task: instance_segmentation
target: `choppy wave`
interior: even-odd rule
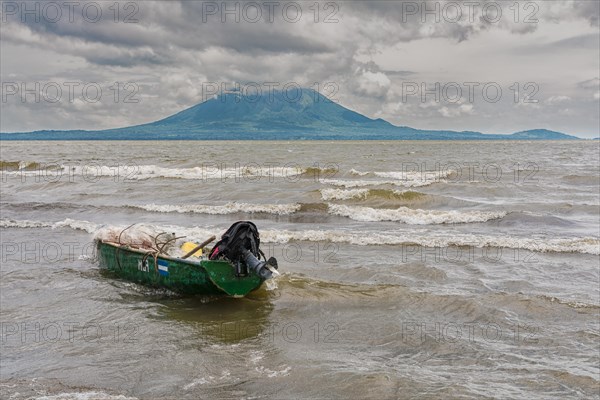
[[[245,165],[218,163],[209,163],[196,167],[177,168],[154,165],[102,165],[91,163],[84,165],[70,165],[54,163],[41,164],[37,162],[15,161],[0,161],[0,173],[11,175],[17,174],[26,176],[30,175],[55,177],[60,176],[83,176],[91,180],[101,177],[110,177],[122,180],[145,180],[155,178],[164,178],[198,180],[220,179],[225,180],[235,179],[236,180],[266,178],[292,178],[297,179],[302,176],[309,177],[332,177],[339,171],[333,167],[328,168],[296,166],[285,166],[250,164]]]
[[[52,227],[53,225],[52,223],[42,222],[40,221],[22,220],[0,219],[0,227],[5,228],[37,228]]]
[[[335,186],[349,188],[356,188],[370,186],[374,186],[391,185],[401,187],[419,187],[433,185],[431,184],[442,182],[447,182],[443,179],[427,180],[423,181],[418,179],[414,180],[359,180],[337,179],[321,179],[320,182]]]
[[[302,204],[254,204],[231,202],[224,205],[162,205],[158,204],[134,205],[129,207],[142,209],[148,211],[170,213],[168,212],[187,213],[198,213],[205,214],[222,215],[238,213],[264,213],[280,215],[286,215],[291,214],[300,210]]]
[[[600,305],[581,302],[580,301],[566,300],[554,296],[544,295],[538,296],[545,300],[549,301],[553,303],[555,302],[557,303],[566,305],[573,308],[580,309],[596,309],[600,308]]]
[[[375,176],[400,180],[415,181],[415,180],[426,181],[432,181],[450,177],[456,172],[450,169],[428,170],[422,169],[424,170],[386,171],[359,171],[353,168],[349,172],[349,173],[356,176]]]
[[[356,232],[341,230],[301,230],[297,231],[261,229],[261,241],[268,243],[285,243],[297,241],[345,243],[361,246],[382,245],[414,245],[426,247],[448,247],[452,246],[489,247],[521,249],[537,252],[554,252],[583,253],[600,255],[600,238],[592,237],[556,238],[478,235],[452,232],[444,234],[436,231],[406,232]],[[67,227],[96,234],[96,238],[103,238],[105,234],[114,237],[114,233],[122,230],[127,226],[110,226],[104,227],[93,222],[68,219],[57,222],[47,222],[23,220],[19,221],[0,219],[0,227],[7,228],[52,228]],[[201,241],[213,235],[218,237],[223,234],[227,227],[206,227],[158,226],[139,224],[130,229],[131,233],[142,229],[148,236],[159,232],[172,232],[179,236]]]
[[[386,178],[392,180],[364,179],[322,179],[321,182],[332,185],[350,188],[369,186],[390,185],[405,187],[419,187],[431,185],[435,183],[448,183],[447,179],[454,174],[454,170],[418,171],[376,171],[370,172],[359,171],[352,168],[349,172],[351,175],[368,178]]]
[[[328,204],[326,203],[322,203],[318,202],[320,203],[300,203],[300,208],[299,212],[308,213],[327,213],[328,208]]]
[[[114,395],[108,394],[104,392],[92,391],[86,392],[72,392],[68,393],[66,392],[58,394],[52,395],[42,395],[35,397],[29,397],[29,399],[36,400],[137,400],[137,397],[131,397],[123,395]]]
[[[330,204],[328,211],[332,214],[347,217],[359,221],[397,221],[412,225],[445,224],[481,222],[501,218],[506,215],[506,212],[492,211],[453,211],[412,209],[406,207],[402,207],[395,209],[379,209],[361,206],[350,206],[346,205]]]
[[[394,208],[378,208],[338,205],[324,202],[306,203],[286,203],[280,204],[227,202],[229,203],[213,205],[209,204],[130,204],[108,207],[114,209],[126,208],[161,213],[186,213],[216,215],[247,214],[261,214],[279,216],[284,216],[298,213],[327,214],[345,217],[360,221],[399,221],[408,224],[429,224],[483,222],[491,219],[500,218],[507,213],[501,212],[464,211],[451,211],[412,209],[406,207]],[[322,191],[323,197],[340,199],[355,198],[360,198],[380,200],[393,200],[392,205],[396,206],[400,203],[414,203],[424,199],[435,200],[435,197],[412,191],[402,192],[383,189],[368,189],[348,190],[330,189]],[[86,206],[67,203],[28,203],[27,207],[37,210],[42,209],[55,210],[60,208],[69,209],[85,209]],[[28,224],[27,220],[21,223]]]
[[[361,188],[357,189],[320,189],[322,199],[327,201],[334,200],[344,200],[359,199],[364,200],[373,198],[377,198],[389,200],[396,200],[409,201],[429,196],[423,193],[414,191],[404,191],[384,189],[374,189]]]
[[[312,166],[314,167],[309,167],[303,168],[302,175],[308,177],[314,177],[318,178],[322,176],[332,176],[336,175],[339,171],[338,167],[333,166],[327,167],[316,167]]]
[[[357,169],[351,168],[353,169],[350,169],[349,173],[353,175],[360,176],[365,176],[369,174],[369,172],[365,172],[356,170]]]
[[[56,222],[50,222],[26,220],[20,220],[4,219],[0,219],[0,228],[51,228],[53,229],[66,227],[72,229],[85,231],[89,233],[94,233],[99,229],[100,225],[95,223],[83,220],[74,220],[69,218]]]
[[[450,177],[454,172],[451,170],[440,170],[438,171],[377,171],[373,172],[374,175],[380,177],[384,178],[388,178],[406,181],[418,181],[427,182],[438,181],[444,178]]]
[[[6,161],[0,160],[0,171],[30,171],[38,169],[42,166],[40,163],[29,161]]]
[[[351,206],[338,204],[316,203],[266,204],[254,204],[232,202],[222,205],[211,205],[197,204],[181,205],[159,204],[131,205],[126,206],[151,212],[170,213],[191,213],[215,215],[224,215],[241,213],[281,215],[289,215],[297,213],[327,213],[333,215],[345,217],[355,220],[368,222],[385,221],[395,221],[415,225],[464,223],[483,222],[504,217],[507,213],[503,211],[454,211],[413,209],[405,207],[393,208],[376,208],[360,206]],[[363,191],[348,191],[352,193],[332,193],[324,192],[326,197],[348,198],[346,196],[363,196]],[[390,191],[381,190],[375,192],[374,196],[395,196],[399,199],[403,197],[403,192],[394,193]],[[419,197],[413,192],[407,192],[406,197]],[[367,190],[364,194],[365,199],[371,191]]]
[[[316,242],[325,241],[337,243],[346,243],[363,246],[374,245],[416,245],[426,247],[448,247],[452,246],[491,247],[522,249],[538,252],[571,252],[600,255],[600,239],[592,237],[576,238],[532,238],[501,236],[497,237],[485,235],[472,235],[455,233],[443,236],[433,232],[425,234],[382,233],[370,232],[353,233],[345,231],[333,230],[280,231],[261,230],[261,240],[273,243],[286,243],[292,241],[307,241]]]
[[[28,210],[54,210],[52,211],[61,210],[67,210],[71,211],[76,210],[88,210],[98,208],[97,206],[91,205],[63,202],[22,202],[18,203],[4,202],[0,202],[0,207],[5,208],[9,208],[15,210],[21,211]]]
[[[352,189],[348,190],[338,189],[321,189],[320,191],[322,199],[326,201],[335,200],[363,199],[365,199],[369,196],[370,189],[366,189]]]

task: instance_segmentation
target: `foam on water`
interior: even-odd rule
[[[80,176],[87,177],[90,181],[102,177],[110,177],[122,180],[145,180],[155,178],[167,178],[192,180],[227,179],[248,179],[260,177],[279,178],[289,178],[301,175],[311,175],[318,176],[322,174],[331,175],[338,171],[326,168],[295,166],[284,166],[251,164],[245,165],[218,163],[207,163],[197,167],[186,167],[178,168],[155,165],[103,165],[92,163],[84,165],[75,165],[52,163],[44,163],[18,161],[12,162],[0,161],[0,174],[26,176],[34,176],[50,178],[60,176]]]
[[[62,393],[54,395],[45,395],[37,397],[30,397],[30,399],[35,400],[137,400],[137,397],[130,397],[122,395],[114,395],[108,394],[104,392],[93,391],[84,392]]]
[[[198,213],[205,214],[222,215],[238,213],[264,213],[280,215],[284,215],[291,214],[300,210],[302,204],[254,204],[231,202],[224,205],[163,205],[157,204],[135,205],[129,206],[132,207],[142,209],[147,211],[169,213],[169,212],[186,213]]]
[[[147,398],[272,397],[275,392],[286,398],[324,398],[334,392],[345,398],[387,398],[428,396],[439,398],[556,398],[597,396],[598,260],[600,253],[598,226],[598,146],[590,141],[554,142],[272,142],[40,142],[3,143],[11,158],[2,168],[2,194],[0,229],[9,246],[2,263],[3,319],[19,328],[22,323],[97,323],[103,328],[100,341],[86,341],[79,329],[74,340],[56,340],[38,340],[54,330],[40,332],[23,343],[19,332],[3,348],[3,376],[0,398],[119,399],[120,395]],[[256,219],[265,251],[279,260],[283,274],[243,299],[181,296],[98,273],[98,261],[66,244],[61,247],[74,258],[58,257],[56,262],[31,262],[32,241],[54,243],[90,243],[93,235],[123,242],[150,242],[162,231],[198,243],[213,235],[219,237],[238,219]],[[473,163],[454,174],[405,171],[401,163],[411,163],[433,171],[435,165],[457,165],[464,160]],[[139,326],[135,344],[114,339],[114,323]],[[341,170],[265,169],[267,162],[300,166],[340,164]],[[496,182],[483,172],[490,163],[499,167],[503,178]],[[500,219],[477,222],[488,217],[476,212],[510,212]],[[26,379],[34,376],[60,378],[30,386]],[[517,161],[540,166],[534,177],[530,168],[513,167]],[[423,334],[403,335],[415,326],[423,326]],[[336,328],[336,344],[327,339],[331,326]],[[115,391],[114,370],[124,377]],[[47,168],[49,179],[32,179]],[[157,211],[129,208],[128,204],[141,205]],[[168,356],[155,357],[157,350]]]
[[[361,206],[354,206],[330,204],[328,210],[331,214],[348,217],[358,221],[396,221],[414,225],[441,224],[483,222],[495,219],[501,218],[506,215],[506,212],[498,211],[459,211],[453,210],[449,211],[413,209],[405,207],[401,207],[396,209],[379,209]]]
[[[537,252],[556,252],[600,254],[600,239],[596,237],[582,237],[560,238],[479,235],[473,234],[455,233],[449,234],[433,230],[422,232],[356,232],[344,230],[302,230],[294,231],[261,229],[261,241],[267,243],[285,243],[298,241],[345,243],[361,246],[384,245],[416,245],[426,247],[470,246],[475,247],[492,247],[522,249]],[[219,237],[224,233],[227,227],[187,227],[171,225],[159,226],[144,224],[137,224],[123,232],[122,241],[146,240],[162,232],[174,233],[178,236],[184,236],[188,239],[202,241],[213,235]],[[50,228],[65,227],[95,233],[95,239],[114,240],[127,226],[101,226],[92,222],[67,219],[59,222],[19,221],[0,219],[0,228]]]
[[[369,174],[369,172],[365,172],[359,171],[353,168],[349,170],[349,173],[353,175],[360,176],[365,176]]]
[[[321,179],[320,182],[335,186],[349,188],[354,188],[372,186],[391,185],[401,187],[420,187],[432,185],[432,184],[446,181],[442,179],[426,180],[357,180],[335,179]]]
[[[399,180],[428,182],[440,180],[440,179],[449,177],[453,174],[453,170],[441,170],[439,171],[377,171],[373,172],[374,175],[379,177],[396,179]]]
[[[334,200],[350,200],[355,199],[359,200],[376,199],[410,201],[422,198],[431,197],[431,195],[411,190],[405,191],[385,189],[373,189],[361,188],[359,189],[320,189],[322,199],[327,201]]]
[[[220,384],[226,381],[232,380],[237,382],[238,378],[232,378],[229,370],[226,369],[222,371],[220,376],[215,376],[208,374],[205,376],[200,377],[195,379],[191,382],[185,385],[183,389],[187,391],[192,389],[200,385],[213,384],[218,383]]]
[[[52,228],[52,229],[65,227],[85,231],[89,233],[93,233],[97,231],[100,225],[88,221],[80,220],[75,220],[68,218],[61,221],[55,222],[34,221],[28,220],[18,220],[4,219],[0,219],[0,227],[5,228]]]
[[[22,220],[0,219],[0,227],[5,228],[37,228],[52,227],[53,225],[52,223],[42,222],[40,221]]]
[[[322,199],[326,201],[333,200],[338,200],[361,199],[366,199],[369,193],[369,189],[352,189],[348,190],[338,189],[321,189],[320,191]]]
[[[343,231],[308,230],[295,232],[283,231],[271,231],[261,232],[261,237],[267,242],[286,243],[292,241],[327,241],[365,246],[386,244],[387,245],[417,245],[425,247],[438,247],[461,246],[513,248],[542,252],[575,252],[593,254],[600,254],[600,240],[594,237],[574,238],[540,238],[536,239],[519,237],[458,234],[454,234],[450,237],[432,233],[424,234],[357,233],[350,233]]]
[[[456,172],[450,169],[426,170],[421,170],[421,168],[417,168],[417,171],[408,169],[404,171],[361,171],[351,168],[348,173],[357,176],[366,176],[370,175],[401,180],[409,180],[413,181],[416,180],[427,181],[449,177]]]

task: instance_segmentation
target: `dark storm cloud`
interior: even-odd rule
[[[126,19],[127,13],[121,9],[117,19],[112,3],[81,2],[81,10],[88,3],[99,5],[103,13],[99,21],[91,22],[78,7],[70,18],[67,3],[55,2],[62,7],[62,17],[55,23],[43,17],[37,20],[29,14],[24,17],[18,13],[7,15],[7,26],[21,24],[40,37],[36,40],[28,40],[31,45],[45,46],[52,41],[65,52],[83,57],[91,63],[102,65],[117,65],[122,66],[167,64],[177,62],[185,51],[203,51],[212,47],[219,47],[229,51],[260,56],[267,54],[313,54],[354,52],[359,41],[371,46],[389,45],[428,38],[452,38],[459,42],[465,41],[479,32],[495,28],[508,29],[519,34],[536,30],[537,24],[511,24],[507,2],[469,2],[469,7],[460,2],[414,1],[339,2],[335,18],[340,22],[329,25],[329,31],[340,31],[344,33],[333,38],[320,35],[323,24],[314,24],[308,5],[304,2],[303,17],[297,22],[291,22],[281,10],[282,6],[272,9],[261,6],[261,18],[250,23],[243,11],[248,4],[264,4],[260,2],[205,2],[201,1],[167,2],[135,2],[136,8],[132,18]],[[597,5],[583,4],[581,8],[565,3],[562,12],[568,11],[575,16],[585,17],[592,23],[597,23]],[[491,22],[487,15],[498,6],[504,7],[503,20]],[[23,43],[25,39],[9,34],[3,40]],[[226,14],[223,10],[237,10],[237,15]],[[484,12],[487,3],[494,6]],[[26,2],[21,4],[36,4],[39,2]]]
[[[83,17],[81,7],[95,2],[82,2],[72,21],[65,16],[56,22],[26,17],[24,23],[19,14],[2,15],[2,79],[30,81],[35,80],[125,82],[135,81],[140,87],[141,104],[121,104],[103,100],[95,104],[57,104],[49,108],[42,104],[21,104],[17,98],[1,121],[16,130],[26,121],[40,128],[88,127],[95,124],[101,127],[119,126],[155,120],[203,100],[202,84],[209,82],[226,83],[278,82],[282,85],[291,82],[321,90],[330,82],[337,88],[335,96],[343,105],[366,114],[417,126],[426,120],[429,128],[482,129],[492,115],[510,115],[515,125],[532,117],[526,107],[502,109],[503,105],[460,105],[401,104],[401,83],[407,80],[418,82],[436,80],[448,82],[473,79],[506,80],[507,85],[533,79],[522,74],[533,70],[533,77],[547,83],[542,89],[556,99],[563,95],[571,98],[570,108],[577,109],[577,95],[582,94],[589,103],[596,95],[594,89],[562,94],[565,87],[577,87],[576,83],[592,79],[597,71],[598,34],[589,28],[598,26],[598,2],[555,1],[551,2],[518,2],[520,13],[517,19],[513,14],[514,2],[477,1],[473,2],[429,1],[320,2],[318,16],[313,13],[315,2],[297,2],[302,8],[302,17],[296,21],[281,12],[287,1],[282,1],[270,19],[264,6],[260,18],[250,21],[241,14],[237,23],[234,15],[221,13],[222,8],[242,10],[253,2],[229,2],[173,1],[119,2],[119,18],[113,14],[114,2],[96,2],[103,10],[102,18],[93,23]],[[548,65],[557,65],[556,71],[570,70],[569,82],[555,79],[553,71],[537,72]],[[501,6],[502,18],[495,22],[481,14],[486,6],[492,11]],[[458,4],[462,15],[453,21],[452,4]],[[524,23],[523,19],[533,11],[537,23]],[[569,49],[571,60],[556,59]],[[466,3],[475,4],[470,17]],[[324,19],[331,14],[335,22],[325,23]],[[485,68],[474,69],[474,59]],[[543,108],[539,107],[540,120],[544,120]],[[421,13],[438,9],[437,15]],[[131,21],[124,19],[134,10]],[[24,2],[3,2],[19,5]],[[210,11],[216,4],[218,11]]]
[[[575,15],[580,18],[587,19],[591,25],[595,26],[599,26],[600,14],[600,2],[596,1],[586,1],[582,2],[575,2],[570,4]]]
[[[135,16],[136,22],[127,22],[115,19],[113,14],[107,14],[108,3],[89,2],[103,5],[104,14],[102,18],[94,22],[87,21],[82,12],[75,12],[71,21],[69,17],[68,7],[63,7],[63,17],[54,23],[43,17],[39,18],[28,15],[24,17],[19,13],[6,15],[6,28],[20,24],[39,36],[38,40],[33,41],[28,38],[31,45],[45,46],[50,42],[62,39],[67,43],[75,43],[77,46],[64,46],[63,51],[85,57],[89,62],[101,65],[114,65],[129,66],[137,64],[153,64],[168,63],[176,60],[182,51],[201,51],[211,47],[219,47],[237,52],[260,55],[267,53],[292,53],[303,54],[334,52],[333,46],[316,37],[303,33],[303,28],[298,24],[290,23],[280,17],[271,23],[260,21],[256,23],[235,22],[230,15],[228,22],[222,23],[219,15],[203,16],[202,2],[167,3],[155,2],[140,3]],[[9,31],[4,39],[10,42],[24,43],[25,39],[13,34]],[[106,49],[110,49],[114,54],[108,56]],[[103,54],[95,54],[95,50]]]

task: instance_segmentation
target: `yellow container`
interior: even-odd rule
[[[186,254],[193,250],[198,244],[191,242],[186,242],[182,244],[181,249],[184,254]],[[193,254],[191,255],[194,257],[201,257],[202,255],[202,249],[200,249]]]

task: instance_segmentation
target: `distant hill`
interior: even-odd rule
[[[421,130],[403,126],[396,126],[382,119],[372,119],[335,103],[312,89],[299,89],[286,92],[277,91],[258,96],[244,95],[238,92],[224,93],[166,118],[151,123],[123,128],[103,130],[42,131],[11,133],[0,133],[0,139],[5,140],[248,140],[252,139],[269,140],[312,140],[321,139],[360,140],[421,140],[537,140],[578,139],[577,137],[543,129],[524,131],[508,135],[488,135],[471,131]]]
[[[530,130],[513,133],[513,134],[509,136],[513,139],[532,140],[538,139],[549,140],[553,140],[572,139],[576,137],[559,132],[543,129],[533,129],[535,130]]]

